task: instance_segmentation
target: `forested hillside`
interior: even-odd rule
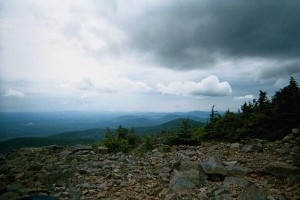
[[[210,122],[201,131],[203,139],[234,140],[238,140],[250,138],[258,138],[272,140],[280,139],[291,132],[293,128],[296,128],[300,126],[300,91],[299,86],[295,79],[291,76],[289,85],[276,92],[274,96],[270,99],[268,97],[266,91],[260,91],[258,100],[254,99],[252,102],[244,103],[241,108],[237,113],[232,112],[229,110],[222,116],[215,111],[213,105],[210,117]]]

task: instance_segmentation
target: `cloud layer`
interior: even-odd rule
[[[292,75],[299,81],[300,77],[299,53],[300,49],[300,0],[255,0],[243,2],[236,0],[191,0],[187,1],[175,0],[154,1],[144,0],[109,1],[103,0],[50,0],[28,0],[12,1],[0,1],[0,103],[0,110],[37,110],[46,109],[51,110],[96,109],[150,110],[158,108],[162,110],[210,110],[211,105],[217,104],[220,109],[227,110],[229,106],[234,110],[238,108],[240,102],[249,100],[260,90],[266,91],[271,95],[278,89],[285,86]]]
[[[62,84],[61,87],[67,89],[76,89],[84,92],[85,91],[100,93],[134,93],[151,92],[153,89],[145,83],[140,81],[134,81],[124,78],[115,79],[111,80],[102,80],[94,81],[86,77],[78,81],[73,82],[66,84]]]
[[[198,82],[187,81],[189,82],[173,82],[167,85],[159,84],[157,86],[157,91],[163,94],[177,95],[190,96],[228,96],[230,95],[232,91],[231,87],[228,82],[220,82],[218,77],[213,75],[208,76],[208,77],[197,83]]]
[[[11,88],[7,90],[4,95],[6,97],[16,97],[20,98],[25,96],[25,95],[22,91],[14,89],[11,89]]]
[[[139,16],[138,21],[134,23],[131,33],[132,45],[139,51],[152,54],[160,60],[165,67],[181,69],[199,68],[203,68],[211,66],[223,57],[231,57],[237,59],[245,57],[252,57],[287,60],[297,58],[300,51],[300,31],[299,26],[300,22],[299,1],[295,0],[288,1],[284,0],[273,1],[269,0],[261,2],[259,1],[253,1],[241,2],[237,0],[230,0],[225,2],[221,0],[195,0],[187,2],[177,1],[169,1],[161,6],[153,6]]]

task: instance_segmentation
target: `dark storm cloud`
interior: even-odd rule
[[[268,66],[261,68],[257,70],[257,77],[261,79],[267,79],[274,78],[287,77],[291,75],[296,74],[300,72],[300,65],[298,61],[294,61],[294,62],[281,63],[273,64],[272,66]]]
[[[152,55],[165,67],[181,69],[188,69],[212,66],[217,59],[225,57],[233,59],[252,57],[271,59],[280,59],[287,60],[299,57],[300,47],[300,1],[296,0],[272,0],[260,1],[256,0],[250,1],[230,0],[226,1],[220,0],[213,0],[203,1],[195,0],[193,1],[172,1],[168,4],[163,5],[150,8],[138,17],[132,20],[129,33],[133,47],[138,51]]]

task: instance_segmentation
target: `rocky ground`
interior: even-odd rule
[[[283,141],[271,142],[257,140],[240,143],[204,143],[199,146],[173,146],[169,152],[164,152],[161,146],[151,151],[144,153],[137,152],[129,154],[120,153],[114,154],[108,154],[105,147],[94,148],[90,146],[77,146],[71,147],[53,146],[38,148],[23,148],[0,156],[0,199],[17,199],[37,195],[42,199],[49,199],[46,195],[60,199],[175,199],[266,199],[270,200],[279,199],[300,199],[300,165],[299,148],[300,138],[290,133]]]

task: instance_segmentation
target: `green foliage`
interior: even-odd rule
[[[233,113],[228,110],[222,117],[215,110],[213,105],[212,110],[210,117],[210,121],[203,129],[205,133],[201,133],[199,137],[203,140],[213,140],[217,139],[233,141],[250,138],[259,138],[273,140],[280,139],[289,134],[292,128],[299,126],[300,122],[300,90],[298,84],[295,79],[291,76],[290,84],[279,91],[276,92],[272,100],[269,100],[266,92],[260,90],[259,97],[256,102],[255,98],[252,102],[244,103],[238,113]]]
[[[186,119],[181,121],[181,125],[179,133],[179,137],[184,138],[190,138],[192,134],[191,129],[191,124],[190,126],[189,121],[190,120]]]
[[[143,139],[144,139],[144,143],[146,150],[150,150],[154,149],[155,145],[155,141],[154,136],[150,135],[145,135]]]
[[[116,134],[119,139],[125,139],[126,141],[128,134],[128,129],[124,128],[120,125],[116,130]]]
[[[203,140],[203,139],[207,138],[207,133],[203,127],[201,128],[195,129],[192,136],[192,142],[193,140],[195,144],[200,144]]]
[[[128,129],[124,128],[121,126],[120,126],[116,129],[115,133],[110,129],[106,129],[105,137],[102,141],[103,145],[105,145],[109,150],[109,152],[118,152],[122,151],[123,152],[127,152],[134,147],[136,147],[137,146],[140,139],[139,138],[134,129],[130,129],[128,132]]]
[[[131,128],[129,131],[128,138],[127,136],[128,143],[130,146],[134,148],[135,147],[137,147],[140,142],[140,137],[136,134],[135,129]]]
[[[171,151],[171,147],[169,145],[163,144],[161,147],[162,151],[165,152],[170,152]]]
[[[194,145],[198,143],[197,137],[194,136],[194,130],[190,124],[189,119],[185,119],[181,121],[181,126],[179,131],[177,132],[170,132],[168,133],[164,132],[163,137],[163,143],[167,145]]]

